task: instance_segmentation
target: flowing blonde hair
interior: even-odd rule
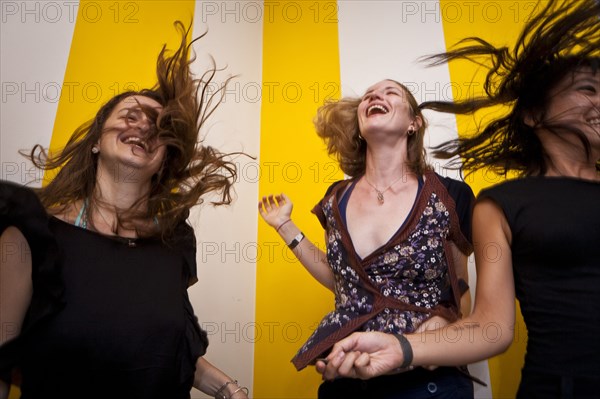
[[[327,102],[318,109],[314,122],[317,134],[325,141],[329,155],[333,155],[337,160],[343,172],[347,175],[353,177],[364,174],[366,167],[366,156],[367,144],[360,134],[357,111],[361,98],[346,97],[339,100],[332,100]],[[413,172],[421,176],[429,167],[426,162],[426,155],[424,147],[424,135],[427,124],[416,100],[410,91],[402,84],[393,80],[389,80],[396,84],[404,90],[413,117],[419,117],[423,122],[416,132],[408,136],[408,168]]]

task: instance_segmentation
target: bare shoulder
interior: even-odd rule
[[[473,230],[485,231],[487,234],[494,235],[502,234],[509,245],[512,240],[512,235],[511,230],[504,212],[498,203],[489,198],[484,198],[476,202],[473,211]]]

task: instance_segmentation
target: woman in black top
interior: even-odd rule
[[[600,381],[600,227],[600,171],[600,3],[594,0],[551,1],[529,20],[513,52],[496,48],[480,40],[463,43],[463,47],[432,58],[440,62],[481,54],[489,55],[494,61],[487,77],[485,97],[456,103],[428,103],[425,107],[447,112],[468,113],[496,104],[510,105],[510,113],[485,125],[475,136],[450,142],[438,149],[438,156],[461,156],[467,170],[489,167],[500,173],[515,171],[521,176],[481,192],[474,210],[473,229],[477,267],[477,292],[473,314],[440,332],[457,339],[435,342],[436,334],[407,335],[411,348],[379,334],[357,334],[338,343],[329,357],[329,363],[317,365],[328,379],[338,375],[365,377],[384,373],[403,364],[464,364],[502,353],[513,339],[515,297],[519,300],[528,332],[527,351],[518,398],[597,398]]]
[[[0,315],[3,332],[0,343],[0,397],[7,397],[7,378],[18,368],[22,398],[189,398],[193,386],[212,396],[235,399],[247,398],[247,390],[204,359],[208,343],[206,333],[200,329],[187,294],[187,287],[196,282],[196,244],[193,230],[186,222],[190,207],[202,201],[202,196],[213,191],[221,194],[220,204],[229,203],[236,168],[217,151],[198,142],[198,130],[212,110],[204,91],[214,74],[214,70],[195,80],[190,71],[188,31],[177,22],[181,35],[181,46],[168,57],[164,48],[157,60],[157,85],[152,89],[119,94],[104,105],[93,120],[76,131],[62,152],[48,157],[39,145],[30,153],[34,164],[46,170],[61,169],[51,182],[37,192],[8,183],[0,183],[0,228],[2,251],[2,311]]]

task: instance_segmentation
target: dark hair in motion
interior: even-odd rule
[[[165,45],[158,56],[156,65],[157,83],[152,89],[124,92],[114,97],[101,107],[94,119],[77,128],[61,152],[49,155],[38,145],[34,147],[29,156],[37,167],[46,170],[61,169],[48,185],[39,190],[38,194],[44,206],[54,213],[61,212],[76,201],[88,200],[87,219],[92,222],[91,209],[101,201],[96,190],[97,155],[92,153],[92,148],[102,135],[105,122],[120,101],[134,95],[147,97],[159,102],[164,109],[159,113],[149,107],[140,107],[154,125],[149,136],[159,137],[166,147],[165,157],[159,172],[152,177],[150,190],[147,196],[141,199],[129,209],[118,210],[118,226],[134,227],[142,235],[160,234],[164,238],[169,237],[178,223],[187,217],[190,207],[203,202],[202,196],[211,192],[220,193],[214,205],[230,204],[232,185],[236,178],[236,169],[234,164],[226,159],[228,155],[202,144],[198,137],[201,128],[222,99],[225,87],[231,78],[227,79],[216,91],[211,92],[208,87],[216,73],[215,64],[199,78],[195,78],[190,70],[190,65],[194,60],[192,44],[203,36],[186,43],[192,26],[186,28],[179,20],[174,25],[181,32],[181,41],[178,49],[169,56]],[[155,227],[149,230],[143,228],[152,219],[159,220]],[[148,209],[140,213],[137,205],[145,201]]]
[[[542,128],[555,134],[575,134],[581,141],[589,158],[591,154],[590,142],[575,123],[557,123],[546,116],[545,109],[551,99],[551,92],[561,80],[583,68],[590,68],[595,72],[600,66],[600,2],[596,0],[549,0],[538,5],[523,29],[512,52],[507,47],[497,48],[477,37],[470,37],[460,41],[455,48],[447,52],[423,58],[433,66],[460,59],[468,60],[482,66],[477,58],[486,57],[491,61],[484,84],[485,96],[452,102],[427,102],[422,104],[421,108],[457,114],[472,114],[479,110],[498,105],[509,106],[508,113],[480,127],[474,135],[446,142],[436,147],[433,152],[437,157],[447,159],[454,158],[450,165],[457,166],[462,161],[464,170],[471,171],[487,166],[501,175],[513,170],[523,175],[543,175],[548,169],[550,161],[535,131]]]

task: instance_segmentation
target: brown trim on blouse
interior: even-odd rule
[[[444,251],[451,256],[447,256],[448,270],[458,318],[462,317],[462,313],[460,307],[462,294],[458,283],[458,279],[450,242],[454,242],[460,251],[467,255],[473,252],[473,246],[467,239],[462,232],[456,209],[456,204],[453,197],[449,193],[445,186],[436,175],[432,172],[432,184],[440,189],[436,191],[443,203],[447,205],[448,210],[450,217],[450,240],[443,238]]]
[[[374,284],[366,272],[365,267],[378,256],[394,246],[399,242],[405,241],[416,226],[433,192],[437,194],[443,202],[449,206],[450,222],[450,233],[452,237],[459,236],[464,242],[469,243],[460,230],[460,224],[457,219],[455,204],[444,185],[437,177],[433,171],[426,171],[423,176],[425,181],[417,197],[410,213],[402,228],[393,235],[388,242],[361,260],[355,250],[346,226],[342,219],[339,208],[339,192],[361,176],[346,180],[336,185],[328,196],[313,208],[313,212],[320,218],[325,219],[322,204],[334,197],[332,209],[333,216],[340,232],[342,241],[347,252],[350,265],[358,275],[364,288],[373,295],[374,300],[372,310],[368,313],[353,319],[306,351],[294,357],[292,361],[298,371],[313,363],[338,341],[352,333],[362,325],[387,308],[425,313],[442,317],[452,322],[458,319],[460,312],[460,298],[457,278],[452,255],[447,240],[443,240],[444,248],[456,308],[439,305],[431,309],[405,303],[397,299],[384,296]],[[465,243],[457,244],[460,248]],[[453,233],[457,228],[458,234]]]
[[[465,236],[462,231],[456,208],[456,204],[454,199],[450,194],[448,190],[435,173],[431,173],[436,183],[433,183],[441,189],[437,192],[440,196],[443,202],[449,206],[451,225],[450,231],[451,239],[465,255],[470,255],[473,251],[473,246]]]

